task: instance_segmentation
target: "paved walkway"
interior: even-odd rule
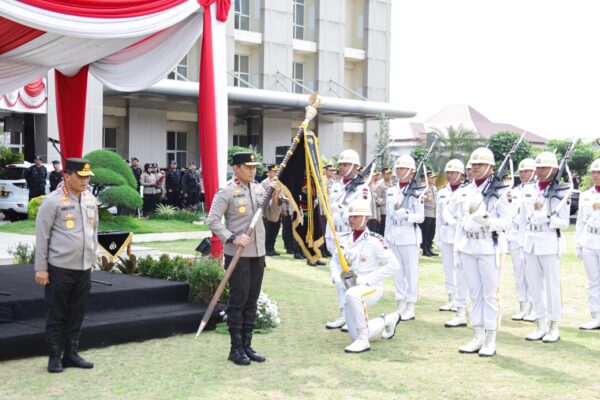
[[[208,231],[194,231],[190,232],[173,232],[142,234],[134,234],[133,239],[133,244],[164,241],[171,241],[192,239],[199,241],[206,237],[210,237],[211,233]],[[0,232],[0,265],[11,264],[14,262],[12,257],[8,252],[9,249],[14,248],[20,243],[35,245],[35,236]],[[157,256],[165,252],[161,250],[150,248],[152,247],[137,246],[133,245],[131,251],[139,257],[143,257],[147,255]],[[178,255],[175,253],[168,253],[174,255]]]

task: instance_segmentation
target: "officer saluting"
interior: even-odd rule
[[[259,163],[255,161],[255,154],[248,152],[233,154],[232,161],[234,178],[216,192],[207,220],[209,229],[224,242],[225,268],[229,265],[239,246],[245,248],[229,281],[231,292],[227,312],[227,319],[231,340],[231,349],[228,359],[238,365],[248,365],[251,361],[262,362],[266,359],[251,348],[253,329],[255,325],[257,302],[260,293],[265,265],[265,228],[261,218],[256,224],[254,233],[252,237],[244,235],[267,192],[260,184],[255,183],[256,167]],[[281,212],[280,201],[280,185],[278,181],[273,181],[268,185],[274,189],[273,199],[265,209],[265,217],[272,221],[277,221]],[[225,226],[221,221],[225,216]]]
[[[46,322],[46,336],[50,354],[48,366],[48,372],[61,372],[65,367],[93,368],[93,364],[82,359],[78,353],[80,330],[91,285],[91,269],[96,259],[98,215],[96,198],[88,191],[89,177],[94,175],[87,160],[75,158],[67,158],[62,190],[53,191],[43,200],[36,219],[36,238],[35,281],[45,286],[45,296],[48,310]],[[61,348],[65,340],[65,352],[61,363]]]
[[[27,169],[25,173],[25,177],[29,191],[29,200],[36,197],[47,194],[45,192],[46,179],[48,175],[47,169],[42,164],[43,161],[41,156],[36,156],[34,159],[34,164]]]

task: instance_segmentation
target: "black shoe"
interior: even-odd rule
[[[303,254],[299,253],[294,253],[294,254],[293,258],[296,259],[304,259],[306,258]]]
[[[251,362],[244,350],[243,345],[242,334],[238,331],[236,332],[230,332],[231,347],[228,359],[237,365],[249,365]]]
[[[48,365],[47,370],[51,373],[58,373],[63,372],[63,366],[61,360],[61,354],[60,349],[58,345],[51,345],[49,349],[50,351]]]
[[[314,263],[318,266],[322,266],[326,264],[325,263],[319,260]]]
[[[243,348],[246,355],[251,361],[259,362],[263,362],[267,359],[266,358],[258,353],[251,347],[252,337],[252,332],[246,332],[242,334],[243,338]]]
[[[431,257],[432,256],[437,256],[440,255],[434,252],[433,251],[431,247],[427,249],[429,250],[428,251]]]
[[[431,255],[427,250],[423,250],[422,255],[425,257],[431,257]]]
[[[94,364],[90,362],[84,360],[78,353],[79,339],[73,339],[67,341],[64,355],[62,360],[62,364],[64,368],[71,367],[81,368],[85,369],[89,369],[93,368]]]
[[[271,251],[266,251],[266,256],[274,256],[274,253]]]
[[[282,254],[276,251],[272,251],[272,256],[279,256]]]
[[[286,250],[286,254],[293,254],[295,253],[291,250]]]

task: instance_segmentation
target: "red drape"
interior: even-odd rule
[[[82,157],[85,124],[86,106],[87,83],[88,77],[88,66],[86,65],[80,69],[78,73],[70,77],[64,75],[56,70],[55,75],[56,101],[56,106],[59,136],[61,152],[64,158],[75,157]]]
[[[218,164],[217,129],[215,97],[212,26],[210,5],[216,0],[199,0],[199,4],[204,7],[203,20],[204,24],[201,48],[201,61],[199,83],[198,115],[200,150],[206,204],[209,211],[214,195],[219,187]],[[230,6],[230,1],[217,0],[217,17],[219,21],[226,21]],[[223,245],[217,236],[213,235],[211,239],[211,256],[216,257],[221,257],[223,253]]]
[[[154,0],[150,1],[146,0],[19,0],[23,3],[49,11],[64,14],[83,17],[102,18],[121,18],[143,16],[156,13],[170,9],[184,3],[188,0]]]

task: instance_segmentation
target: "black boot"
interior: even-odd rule
[[[68,340],[67,339],[65,351],[62,361],[64,367],[74,367],[78,368],[89,369],[93,368],[94,364],[90,362],[86,361],[78,354],[79,340],[77,339],[72,339]]]
[[[263,362],[267,359],[265,357],[259,354],[251,347],[252,337],[252,333],[251,331],[247,331],[243,333],[243,348],[245,353],[250,360],[257,362]]]
[[[237,365],[250,365],[250,360],[244,351],[242,339],[242,336],[240,332],[230,332],[231,343],[231,347],[228,359]]]
[[[432,247],[429,247],[428,249],[430,256],[435,256],[433,257],[440,255],[438,254],[434,252],[433,253]]]
[[[58,373],[63,372],[63,366],[61,362],[61,354],[60,347],[56,344],[51,344],[49,347],[49,358],[47,371],[51,373]]]

